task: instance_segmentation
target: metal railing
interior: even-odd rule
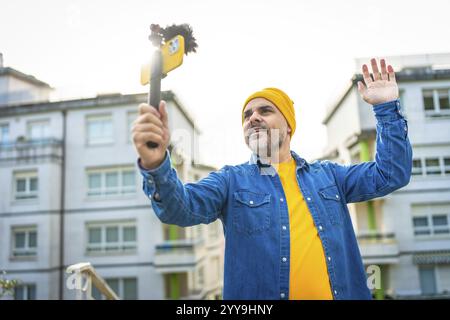
[[[68,278],[66,283],[68,289],[76,290],[76,300],[94,300],[92,293],[92,284],[103,295],[109,300],[120,300],[116,294],[109,286],[103,278],[97,273],[92,265],[88,262],[83,262],[85,263],[80,263],[69,266],[66,270],[67,273],[71,274]]]
[[[48,139],[30,140],[23,139],[8,143],[0,143],[0,162],[34,162],[45,159],[57,160],[62,158],[62,141],[54,138],[46,138]]]
[[[383,232],[376,230],[374,231],[366,231],[358,232],[357,236],[357,240],[359,241],[388,242],[394,242],[396,237],[394,232]]]

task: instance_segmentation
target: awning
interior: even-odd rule
[[[413,256],[413,260],[414,264],[422,265],[431,264],[450,264],[450,250],[443,250],[441,251],[431,251],[422,253],[414,254]]]

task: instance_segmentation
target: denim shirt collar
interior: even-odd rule
[[[260,174],[263,175],[268,175],[273,176],[277,174],[276,169],[271,165],[267,163],[264,163],[257,154],[253,153],[252,154],[249,161],[250,166],[251,165],[257,165],[257,166],[260,170]],[[292,157],[293,157],[296,162],[297,168],[297,170],[301,169],[305,168],[303,169],[309,170],[309,163],[304,159],[299,156],[293,151],[291,150],[290,152]]]

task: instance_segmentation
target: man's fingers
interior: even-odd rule
[[[361,95],[365,95],[364,94],[366,90],[366,86],[360,81],[358,81],[357,86],[358,90]]]
[[[159,144],[160,145],[164,145],[164,141],[163,136],[160,135],[156,133],[150,132],[135,132],[133,135],[133,140],[135,143],[137,147],[143,146],[144,145],[148,142],[154,142]]]
[[[381,59],[380,61],[381,71],[381,79],[384,80],[388,80],[388,74],[386,68],[386,64],[385,59]]]
[[[134,125],[140,124],[151,123],[152,123],[158,126],[159,127],[163,127],[163,123],[160,118],[156,116],[152,113],[150,111],[139,116],[134,123]]]
[[[372,78],[370,76],[368,68],[366,64],[363,64],[362,69],[363,76],[365,84],[367,85],[372,82]]]
[[[381,79],[381,75],[379,71],[376,59],[372,58],[371,61],[372,70],[374,81],[379,80]]]
[[[138,108],[140,116],[141,115],[147,113],[151,113],[158,117],[160,117],[160,114],[156,108],[145,103],[141,103]]]
[[[152,123],[144,123],[140,124],[136,124],[133,128],[132,131],[137,133],[140,132],[152,132],[160,134],[162,136],[164,132],[162,128]]]
[[[163,124],[167,129],[168,127],[168,119],[167,106],[165,101],[161,101],[159,109],[159,112],[161,116],[161,121],[162,119]]]
[[[387,67],[389,77],[389,81],[394,81],[395,83],[396,79],[395,74],[393,67],[390,65],[388,65],[388,69]]]

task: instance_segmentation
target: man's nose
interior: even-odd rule
[[[250,117],[249,122],[250,120],[250,125],[252,126],[256,124],[261,122],[261,119],[258,113],[257,112],[253,112],[251,116]]]

